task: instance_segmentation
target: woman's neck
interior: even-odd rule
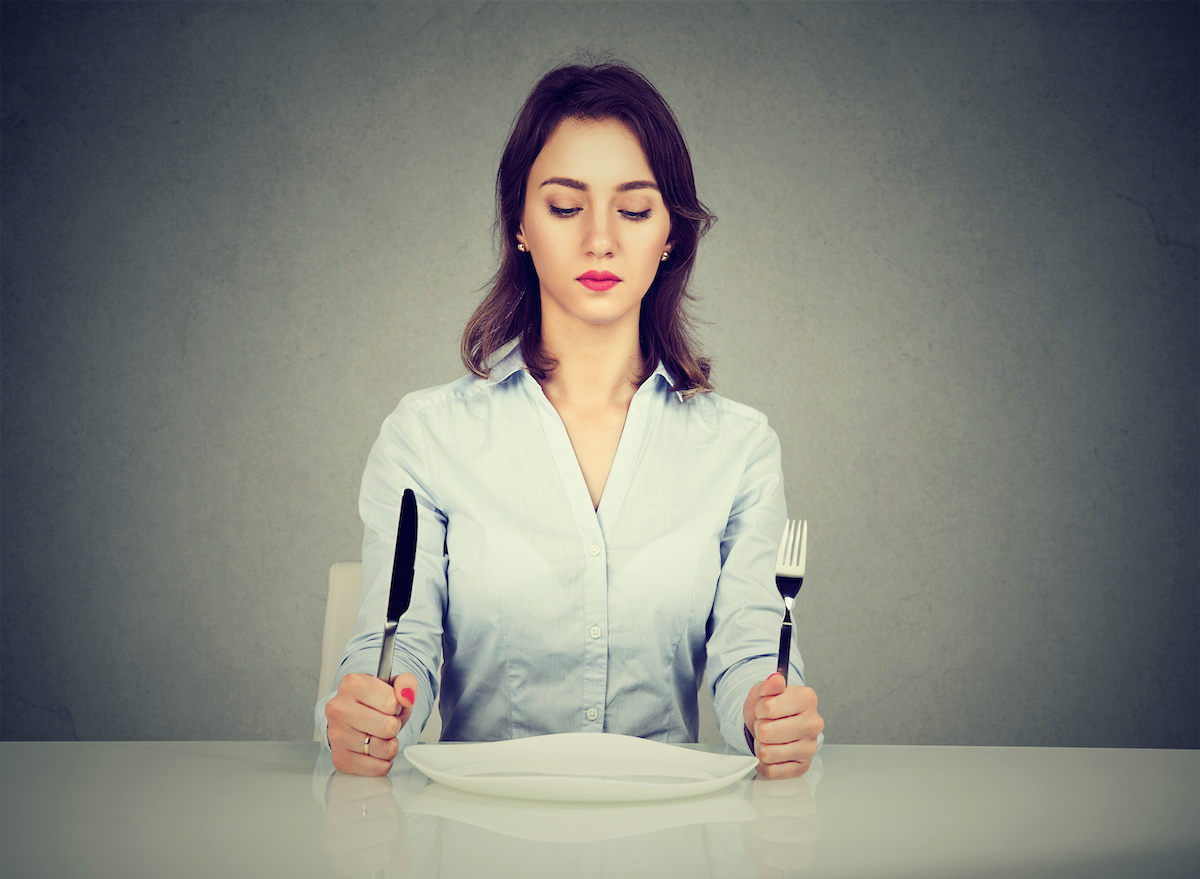
[[[593,407],[619,405],[627,407],[637,389],[643,370],[643,362],[635,323],[633,333],[621,327],[596,327],[557,329],[544,322],[542,343],[547,353],[557,361],[557,365],[542,385],[547,396],[554,404],[564,403],[576,407]]]

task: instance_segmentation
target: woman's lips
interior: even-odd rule
[[[609,272],[589,271],[576,279],[587,288],[595,292],[603,292],[611,289],[622,280],[617,276]]]

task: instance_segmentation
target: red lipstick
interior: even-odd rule
[[[611,289],[622,280],[613,273],[592,270],[585,273],[576,279],[578,281],[590,290],[597,292],[603,292]]]

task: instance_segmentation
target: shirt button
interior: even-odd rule
[[[592,638],[595,639],[600,637],[602,633],[601,627],[595,625],[590,628],[589,633]]]
[[[599,713],[597,709],[593,707],[588,709],[586,715],[589,720],[597,720]]]
[[[599,555],[601,551],[601,547],[597,544],[593,544],[590,548],[590,554],[594,557]]]

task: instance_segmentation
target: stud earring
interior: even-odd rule
[[[527,252],[526,246],[522,243],[517,243],[517,250],[523,253]]]
[[[664,251],[660,257],[660,261],[664,262],[667,261],[670,252]]]

